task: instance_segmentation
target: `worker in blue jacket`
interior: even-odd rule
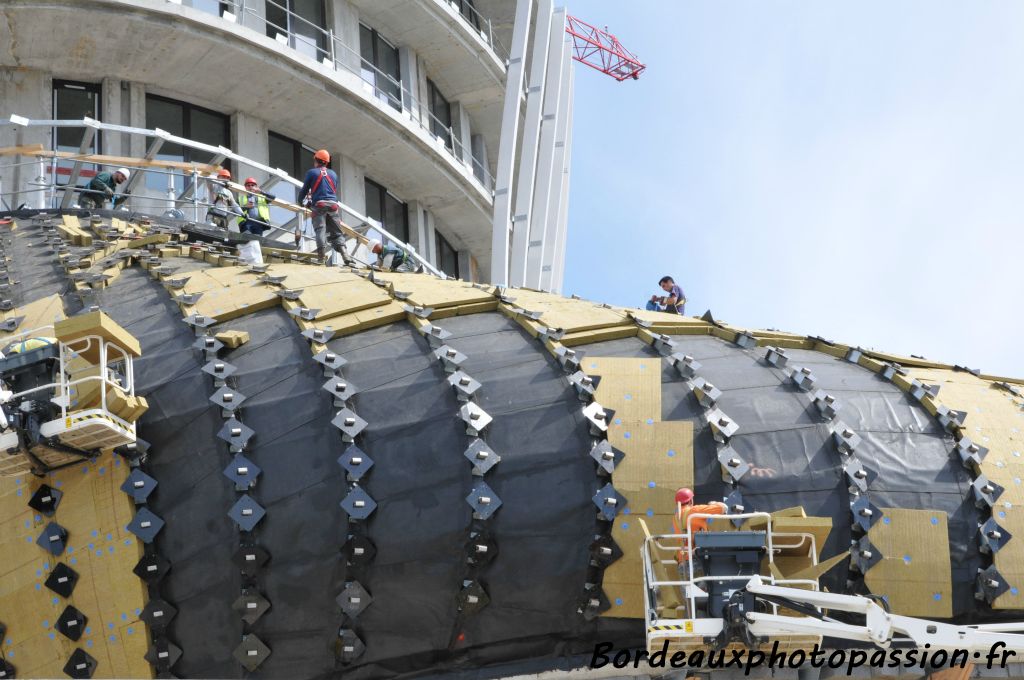
[[[314,153],[314,167],[307,171],[304,181],[297,198],[298,204],[303,204],[308,199],[316,242],[317,256],[322,262],[325,256],[326,242],[330,241],[332,249],[342,255],[343,259],[347,260],[341,226],[341,215],[338,194],[338,178],[335,172],[327,167],[331,158],[328,151],[321,149]]]

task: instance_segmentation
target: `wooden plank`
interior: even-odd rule
[[[952,590],[947,518],[945,511],[883,508],[883,517],[868,533],[869,539],[884,558],[866,573],[865,580],[872,593],[885,597],[893,613],[932,618],[948,618],[952,616]]]
[[[45,150],[43,144],[29,144],[25,145],[6,147],[0,147],[0,156],[21,155],[37,155]]]

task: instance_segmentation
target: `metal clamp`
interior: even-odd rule
[[[441,361],[445,371],[448,373],[452,373],[458,370],[460,365],[467,360],[466,355],[447,345],[442,345],[433,351],[434,357]]]
[[[258,503],[247,494],[243,494],[227,513],[230,518],[234,520],[241,530],[251,532],[266,514],[266,510]]]
[[[707,409],[714,408],[718,400],[722,394],[721,390],[705,379],[698,376],[693,378],[689,385],[694,395],[701,406]]]
[[[348,481],[356,482],[363,478],[374,464],[374,462],[362,449],[355,444],[350,444],[337,460],[338,464],[346,470]]]
[[[481,387],[481,383],[464,372],[460,370],[451,374],[447,379],[448,384],[453,388],[459,401],[465,402],[470,400]]]
[[[809,368],[803,367],[795,366],[790,373],[790,378],[795,385],[805,392],[813,389],[816,383],[816,378]]]
[[[979,547],[982,553],[996,553],[1012,538],[1012,534],[1000,526],[995,519],[990,517],[986,522],[979,527]]]
[[[785,367],[789,359],[784,349],[768,345],[765,357],[766,362],[780,369]]]
[[[628,504],[626,497],[619,493],[609,482],[595,493],[592,499],[598,510],[598,514],[607,521],[612,521]]]
[[[466,502],[473,508],[473,518],[483,520],[489,519],[501,506],[502,502],[486,482],[480,481],[477,484],[466,498]]]
[[[714,439],[720,443],[725,443],[738,431],[739,427],[737,423],[717,407],[707,412],[705,416],[711,428]]]
[[[353,441],[368,425],[367,421],[362,418],[352,410],[348,408],[344,408],[332,419],[331,424],[342,432],[344,441]]]
[[[842,406],[832,395],[828,394],[822,390],[817,390],[814,395],[813,402],[824,419],[831,420],[836,416],[838,411]]]
[[[483,440],[476,438],[470,444],[464,452],[464,456],[469,460],[473,467],[472,475],[476,476],[483,476],[495,465],[501,460],[501,457],[492,450]]]
[[[467,402],[459,409],[460,416],[465,424],[467,434],[474,436],[478,436],[493,420],[489,414],[473,402]]]
[[[612,475],[615,468],[624,457],[623,453],[614,449],[607,439],[600,439],[591,448],[590,455],[598,465],[598,473],[607,476]]]
[[[359,485],[354,485],[344,499],[340,502],[340,506],[349,516],[349,520],[365,520],[376,509],[377,505],[376,501],[364,490]]]
[[[834,423],[832,431],[832,437],[839,452],[845,455],[851,455],[861,443],[862,439],[856,432],[843,421],[838,421]]]
[[[881,553],[870,541],[866,535],[857,540],[852,541],[850,550],[851,558],[851,567],[862,574],[866,574],[869,570],[881,561],[884,557]]]
[[[725,446],[720,448],[717,454],[717,458],[722,468],[723,481],[734,483],[740,481],[750,470],[751,466],[741,457],[737,454],[731,446]]]
[[[702,365],[691,356],[677,353],[669,356],[669,360],[679,375],[684,378],[693,378]]]
[[[354,619],[368,607],[373,601],[372,597],[358,581],[351,581],[346,583],[335,601],[346,615]]]

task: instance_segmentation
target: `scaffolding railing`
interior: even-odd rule
[[[454,126],[441,120],[430,110],[430,106],[414,95],[402,80],[398,80],[363,58],[359,50],[345,43],[330,29],[326,29],[292,11],[281,2],[273,0],[260,0],[265,4],[261,14],[250,0],[229,0],[221,4],[232,9],[221,12],[221,18],[236,24],[262,23],[267,34],[272,29],[278,41],[321,64],[329,64],[334,70],[343,69],[357,76],[373,88],[374,97],[399,112],[408,113],[408,119],[441,143],[441,147],[458,162],[469,165],[473,176],[488,193],[494,191],[494,180],[487,166],[474,156],[470,147],[463,143]],[[439,3],[452,6],[454,12],[483,38],[497,55],[490,21],[476,10],[468,0],[432,0]],[[266,6],[272,7],[285,18],[287,25],[283,26],[265,17]],[[473,17],[487,29],[477,28],[466,16]],[[306,49],[312,50],[312,54],[305,54]]]
[[[10,190],[0,186],[0,200],[11,209],[18,204],[20,196],[44,193],[42,197],[34,202],[36,207],[70,210],[77,207],[76,197],[86,189],[77,183],[84,165],[109,168],[124,167],[135,169],[116,195],[120,204],[134,209],[137,203],[152,203],[166,210],[181,210],[180,219],[201,223],[207,220],[209,208],[213,207],[213,188],[216,183],[225,184],[215,176],[225,159],[248,166],[267,176],[261,187],[267,191],[282,182],[298,189],[304,183],[278,168],[273,168],[236,153],[223,146],[213,146],[171,134],[163,130],[139,128],[106,123],[87,118],[80,120],[33,120],[13,114],[8,123],[20,127],[16,147],[0,148],[0,157],[14,157],[14,161],[0,168],[22,168],[35,163],[39,175]],[[21,143],[21,130],[40,127],[84,128],[82,149],[86,148],[97,130],[123,133],[150,139],[144,157],[116,157],[87,153],[50,150],[41,144],[27,145]],[[339,201],[342,227],[347,234],[364,244],[372,237],[392,243],[404,250],[429,273],[442,278],[447,276],[420,255],[413,246],[389,232],[382,223]],[[296,236],[305,244],[315,240],[307,220],[311,213],[308,208],[280,199],[268,203],[293,213],[294,217],[281,226],[264,222],[275,235],[274,241],[284,242]],[[172,143],[208,154],[211,158],[203,163],[156,159],[157,154],[164,143]],[[133,189],[146,174],[164,175],[168,180],[165,196],[135,195]],[[68,183],[59,184],[56,169],[58,162],[72,162]],[[235,194],[252,193],[237,185],[230,185]],[[185,183],[184,189],[178,193],[177,182],[180,178]],[[200,185],[206,185],[206,198],[201,198]],[[191,210],[191,221],[184,211]],[[47,178],[47,163],[51,172]]]

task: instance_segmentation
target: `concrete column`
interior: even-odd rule
[[[257,32],[261,35],[266,35],[266,27],[265,23],[266,15],[266,4],[265,0],[244,0],[243,5],[245,10],[237,19],[238,23],[244,27],[251,29]]]
[[[269,159],[269,142],[266,122],[246,113],[238,112],[231,116],[230,126],[231,130],[231,148],[238,154],[258,162],[266,164]],[[235,175],[243,178],[256,172],[254,168],[247,166],[242,166],[236,169]],[[261,181],[267,178],[256,176]]]
[[[467,281],[476,281],[473,277],[473,267],[471,261],[472,259],[470,253],[466,250],[458,250],[458,265],[460,278]]]
[[[365,187],[365,177],[363,168],[351,159],[340,155],[336,156],[332,153],[332,167],[338,175],[340,187],[340,201],[346,205],[362,214],[366,212]],[[344,218],[347,222],[352,216]],[[350,226],[358,226],[357,223]]]
[[[470,118],[466,109],[461,103],[456,101],[451,103],[451,109],[453,133],[455,140],[455,150],[456,154],[468,167],[472,168],[472,134]]]
[[[30,119],[52,119],[52,77],[41,71],[0,69],[0,120],[8,120],[13,113]],[[3,193],[0,209],[16,208],[23,203],[31,207],[45,208],[48,194],[42,191],[26,191],[39,188],[26,184],[38,177],[42,166],[38,162],[14,168],[0,168],[0,189]],[[29,128],[12,125],[0,125],[0,147],[34,144],[41,144],[46,148],[51,148],[51,128]],[[9,156],[3,158],[2,165],[27,162],[34,159],[24,156]],[[18,192],[12,196],[10,192]],[[47,173],[45,177],[52,177]]]
[[[486,186],[488,185],[487,178],[490,173],[490,169],[486,141],[483,135],[474,133],[471,137],[471,146],[473,171],[475,176]]]
[[[418,88],[416,94],[419,106],[418,113],[418,117],[429,129],[429,107],[428,96],[429,92],[427,82],[427,68],[425,63],[417,57],[416,60],[416,71],[415,76]]]
[[[130,82],[126,94],[127,99],[128,117],[125,124],[136,128],[148,128],[146,121],[146,112],[145,89],[144,85],[140,83]],[[129,135],[128,144],[121,149],[128,155],[134,157],[142,157],[145,153],[149,140],[139,135]]]
[[[359,75],[361,67],[359,20],[358,12],[347,0],[335,0],[327,4],[327,23],[333,30],[336,39],[335,48],[335,58],[339,67]]]
[[[109,78],[103,78],[101,86],[100,121],[106,123],[123,124],[122,111],[122,92],[121,81]],[[100,134],[102,142],[98,152],[103,154],[119,156],[124,155],[125,143],[127,135],[108,131]]]
[[[520,107],[525,68],[525,58],[531,19],[533,0],[516,0],[516,9],[509,63],[507,71],[493,208],[492,225],[492,244],[490,256],[490,270],[486,275],[491,283],[505,286],[509,277],[510,234],[512,229],[512,194],[519,134]]]
[[[557,219],[555,226],[555,234],[550,247],[545,247],[544,256],[544,264],[541,277],[541,289],[560,293],[563,288],[565,253],[567,237],[572,140],[573,96],[575,68],[569,68],[568,92],[564,99],[567,112],[562,120],[565,128],[564,139],[561,147],[560,166],[563,170],[560,191],[558,192]],[[555,214],[555,209],[551,208],[551,214]]]
[[[417,201],[410,201],[407,205],[409,224],[409,243],[422,258],[429,259],[426,245],[427,237],[427,211],[421,202]]]
[[[425,241],[426,247],[421,253],[432,265],[437,266],[435,218],[431,213],[427,212],[426,217]]]

